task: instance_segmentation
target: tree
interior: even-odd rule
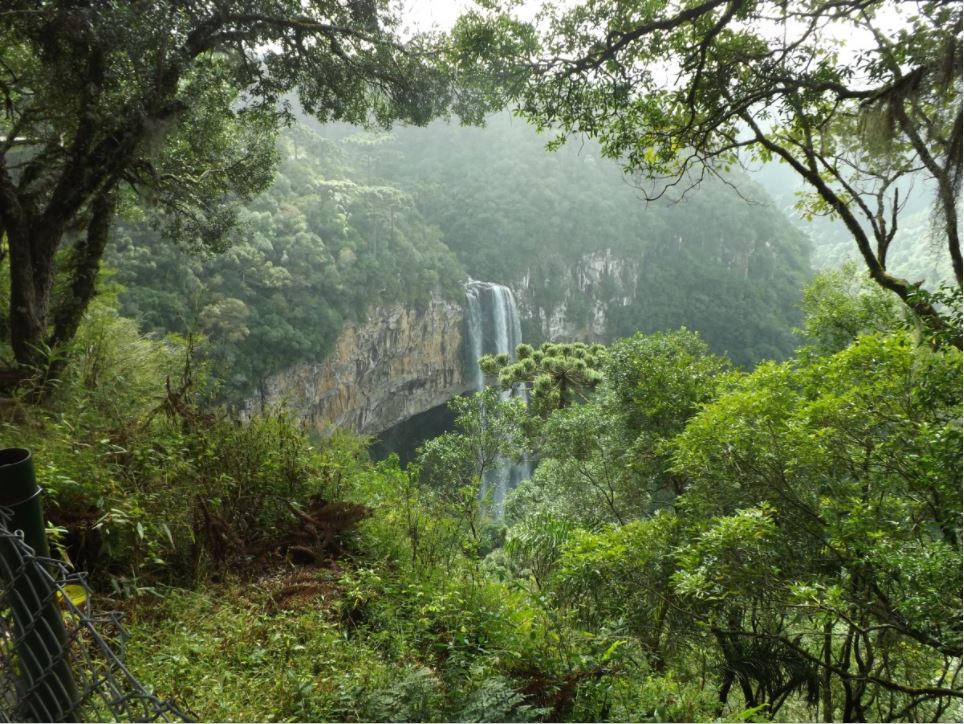
[[[817,682],[825,720],[937,720],[960,699],[961,612],[960,417],[961,353],[953,348],[934,351],[899,332],[863,336],[836,354],[805,354],[795,363],[764,363],[698,412],[673,443],[676,470],[692,482],[678,503],[688,522],[687,545],[679,551],[675,590],[715,639],[729,674],[722,679],[721,703],[731,684],[739,682],[748,707],[767,703],[772,716],[794,688],[805,685],[816,704]]]
[[[547,417],[528,427],[539,462],[531,481],[524,484],[509,507],[510,516],[521,520],[544,512],[563,517],[589,527],[647,517],[660,508],[672,508],[676,498],[686,488],[686,478],[673,472],[670,441],[684,429],[689,419],[715,396],[729,368],[727,359],[713,355],[698,334],[684,329],[651,335],[637,334],[591,353],[592,388],[574,387],[574,381],[549,383],[559,377],[553,370],[566,371],[570,368],[556,360],[562,354],[543,352],[538,359],[530,359],[537,353],[521,344],[516,353],[520,360],[503,368],[499,376],[503,386],[525,383],[525,378],[550,378],[532,391],[531,413]],[[566,384],[568,403],[560,406],[562,384]],[[593,393],[573,396],[572,389]],[[570,345],[573,353],[584,346]],[[567,345],[543,345],[558,349]],[[536,363],[547,371],[536,370]]]
[[[951,261],[959,288],[962,280],[958,206],[962,175],[961,5],[937,0],[905,6],[893,0],[802,0],[793,4],[771,0],[685,0],[661,4],[635,0],[587,0],[574,7],[546,8],[540,45],[534,41],[535,27],[511,19],[502,11],[464,15],[455,31],[460,61],[479,75],[478,64],[507,79],[501,97],[516,103],[521,113],[541,128],[558,130],[560,144],[568,134],[585,134],[599,140],[605,155],[622,160],[629,170],[652,182],[646,194],[651,198],[697,185],[707,174],[721,176],[736,163],[776,159],[790,166],[813,192],[804,202],[805,213],[838,216],[850,233],[874,282],[898,295],[928,327],[937,330],[951,326],[918,283],[890,274],[886,261],[912,184],[923,177],[934,191],[936,230]],[[498,55],[506,46],[528,49],[513,65]],[[844,33],[866,43],[866,47],[843,46],[839,39]],[[952,342],[961,346],[960,329],[955,329]]]
[[[95,290],[97,272],[116,212],[133,201],[149,203],[166,234],[195,246],[222,249],[237,231],[235,205],[265,188],[273,176],[275,131],[290,118],[288,95],[295,92],[303,108],[320,119],[388,125],[394,118],[420,124],[443,112],[453,100],[444,74],[428,50],[428,39],[417,37],[403,44],[393,35],[396,22],[385,1],[313,0],[154,0],[87,2],[12,0],[0,14],[0,92],[5,106],[0,126],[0,258],[9,264],[10,290],[2,326],[19,368],[46,363],[49,351],[70,340]]]
[[[808,350],[813,353],[831,354],[844,349],[862,335],[878,332],[882,333],[893,332],[900,328],[901,318],[899,303],[894,297],[868,280],[858,277],[856,265],[847,262],[842,269],[819,274],[805,290],[802,305],[805,315],[804,325],[798,332],[808,343]]]
[[[486,355],[478,362],[486,375],[497,375],[499,386],[504,390],[511,390],[521,386],[527,390],[532,409],[540,414],[547,414],[554,409],[562,409],[577,401],[586,401],[590,392],[602,378],[599,372],[600,361],[599,356],[605,349],[601,344],[587,345],[583,343],[556,343],[546,342],[536,349],[526,344],[519,345],[515,351],[515,361],[510,362],[508,355]]]
[[[341,160],[340,145],[321,137],[302,125],[283,132],[278,139],[279,163],[273,185],[237,214],[245,234],[221,254],[195,254],[161,238],[148,219],[116,223],[105,261],[123,287],[120,313],[138,319],[145,331],[188,335],[199,330],[209,342],[198,350],[212,359],[224,384],[220,392],[233,400],[250,395],[268,376],[295,363],[321,359],[329,352],[346,319],[363,319],[372,306],[397,302],[419,307],[435,292],[461,299],[463,271],[431,226],[420,217],[409,198],[391,188],[358,184],[359,171]]]
[[[433,490],[460,525],[465,525],[474,542],[478,544],[482,531],[482,524],[487,513],[484,497],[494,491],[486,490],[490,474],[508,459],[521,457],[525,450],[521,426],[525,413],[523,401],[517,397],[503,400],[495,388],[488,388],[471,396],[454,398],[448,405],[455,414],[456,431],[450,431],[428,441],[418,450],[419,481]]]

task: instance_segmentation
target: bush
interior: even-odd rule
[[[127,593],[159,583],[192,582],[261,556],[283,554],[300,522],[294,508],[323,504],[342,481],[341,468],[334,460],[351,457],[313,449],[304,431],[283,410],[242,422],[210,404],[214,386],[205,370],[194,367],[195,343],[175,338],[160,340],[139,334],[133,321],[120,318],[108,305],[94,305],[64,361],[62,376],[42,405],[20,399],[3,409],[2,429],[8,444],[32,449],[40,484],[47,490],[47,519],[64,532],[60,544],[76,566],[89,572],[95,585]]]

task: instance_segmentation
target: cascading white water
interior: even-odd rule
[[[478,364],[479,358],[486,354],[506,354],[513,358],[516,346],[522,342],[521,324],[513,293],[509,288],[495,283],[470,280],[466,285],[467,310],[466,315],[466,378],[472,380],[475,392],[484,389],[484,376]],[[496,516],[502,518],[505,494],[531,475],[529,462],[514,463],[508,460],[502,460],[484,475],[482,494],[487,495],[491,492]],[[507,390],[502,393],[503,399],[508,399],[514,392]]]
[[[466,286],[467,309],[466,314],[466,335],[465,340],[466,358],[464,362],[466,373],[465,378],[473,380],[472,388],[477,392],[484,387],[484,376],[477,362],[483,354],[482,304],[480,298],[480,286],[483,282],[470,282]]]
[[[516,346],[521,342],[521,324],[513,293],[509,288],[495,283],[471,280],[465,285],[467,301],[467,362],[474,370],[478,370],[478,358],[485,354],[513,354]],[[475,378],[477,391],[482,389],[484,383],[480,369]]]

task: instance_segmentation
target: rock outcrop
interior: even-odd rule
[[[608,315],[612,308],[632,304],[637,292],[638,262],[625,259],[609,249],[585,255],[560,278],[553,281],[561,287],[561,300],[545,307],[541,304],[534,280],[527,273],[516,291],[522,318],[537,323],[541,338],[553,341],[611,342]]]
[[[269,378],[262,386],[259,394],[246,405],[247,412],[286,403],[291,411],[324,436],[338,428],[369,435],[378,434],[414,416],[444,404],[457,395],[476,389],[479,382],[475,361],[481,354],[504,351],[491,346],[495,337],[506,333],[509,314],[497,302],[513,296],[511,291],[494,283],[469,281],[467,306],[483,304],[487,311],[475,310],[476,325],[470,330],[478,339],[468,346],[462,342],[466,333],[466,304],[436,299],[421,311],[396,304],[376,310],[362,323],[346,323],[332,351],[322,362],[298,364]],[[525,277],[515,290],[519,315],[538,326],[541,339],[562,340],[608,341],[607,312],[611,307],[630,304],[635,294],[637,265],[608,251],[586,256],[554,282],[562,288],[561,301],[547,309],[538,304],[533,280]]]
[[[426,308],[418,310],[395,305],[375,310],[364,323],[347,323],[338,338],[335,347],[325,360],[314,364],[300,364],[273,376],[263,385],[260,396],[247,407],[268,407],[285,401],[289,409],[322,434],[329,434],[335,427],[363,434],[376,434],[416,414],[442,404],[469,388],[463,380],[462,361],[463,308],[461,304],[435,299]]]

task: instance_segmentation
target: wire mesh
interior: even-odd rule
[[[38,556],[23,540],[22,532],[9,530],[10,510],[0,507],[0,721],[153,721],[176,722],[190,720],[173,700],[160,700],[134,677],[123,663],[126,634],[116,613],[91,613],[91,592],[83,574],[70,571],[62,562]]]

